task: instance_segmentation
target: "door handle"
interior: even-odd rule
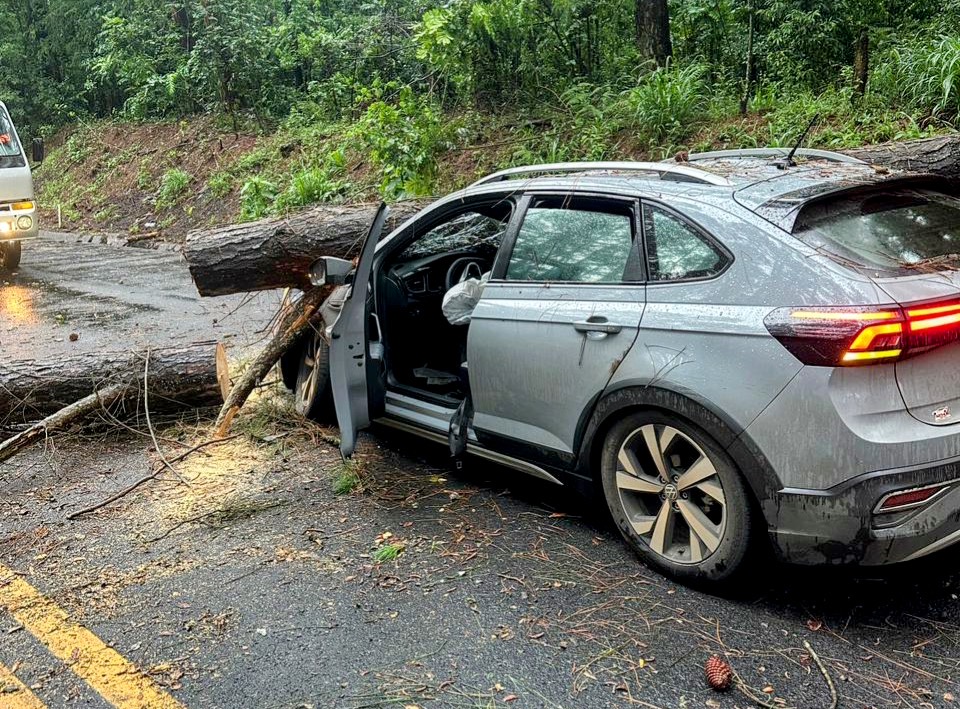
[[[579,332],[588,333],[616,334],[622,331],[623,326],[619,324],[609,322],[605,317],[599,316],[595,316],[583,321],[574,321],[573,325],[575,330]]]

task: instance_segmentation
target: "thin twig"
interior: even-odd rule
[[[831,703],[828,709],[836,709],[839,700],[837,689],[831,676],[823,663],[808,641],[804,640],[803,645],[814,661],[824,678],[830,691],[831,697]]]
[[[151,422],[149,403],[149,381],[148,381],[150,357],[150,347],[146,349],[143,380],[144,391],[143,395],[144,401],[144,408],[146,424],[156,451],[162,462],[180,481],[189,487],[190,483],[173,466],[163,453]]]
[[[153,543],[162,540],[178,529],[188,524],[201,521],[206,518],[215,514],[221,510],[213,510],[202,514],[182,520],[160,535],[150,539],[145,540],[145,543]]]

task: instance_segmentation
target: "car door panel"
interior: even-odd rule
[[[381,204],[364,244],[358,261],[350,294],[345,298],[339,316],[330,329],[330,378],[341,441],[340,448],[342,455],[346,458],[351,456],[355,448],[358,431],[370,424],[368,369],[368,327],[370,300],[369,287],[377,244],[390,210],[385,204]]]
[[[581,414],[604,388],[636,340],[644,307],[644,287],[640,285],[604,286],[551,284],[536,286],[506,282],[489,282],[471,320],[468,344],[471,389],[475,406],[474,427],[478,432],[516,440],[564,454],[572,454]]]
[[[577,432],[585,413],[603,390],[636,340],[644,308],[644,286],[640,281],[640,254],[635,201],[603,199],[580,194],[527,196],[498,257],[493,279],[488,283],[473,314],[468,339],[469,376],[474,408],[473,426],[480,440],[537,451],[572,462]]]

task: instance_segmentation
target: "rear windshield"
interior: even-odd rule
[[[860,267],[897,272],[960,267],[960,199],[939,191],[903,188],[872,193],[810,206],[801,216],[796,233],[804,242]]]
[[[7,112],[0,106],[0,167],[16,167],[23,166],[24,162],[21,150],[13,124]]]

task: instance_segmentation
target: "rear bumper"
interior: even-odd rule
[[[875,472],[861,475],[827,490],[781,489],[769,503],[768,517],[773,545],[778,556],[789,562],[804,564],[845,564],[876,565],[896,563],[922,557],[960,541],[960,456],[928,465]],[[938,483],[951,483],[949,488],[925,505],[900,512],[878,514],[874,512],[879,501],[888,493]]]

